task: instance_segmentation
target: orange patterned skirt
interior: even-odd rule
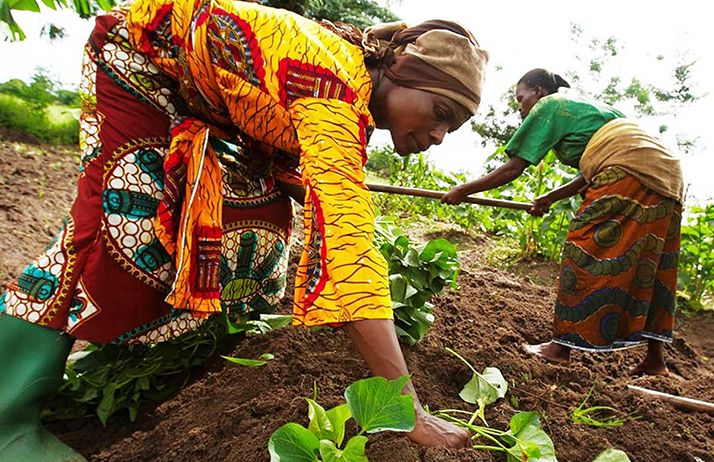
[[[675,316],[675,304],[680,237],[681,205],[646,188],[637,179],[614,166],[596,175],[587,191],[582,204],[571,224],[563,251],[558,294],[555,307],[554,342],[573,348],[596,351],[610,350],[638,345],[649,339],[671,342]]]

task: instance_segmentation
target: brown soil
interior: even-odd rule
[[[552,313],[554,267],[541,263],[520,265],[514,273],[495,269],[484,262],[488,241],[451,230],[440,232],[459,244],[463,266],[458,289],[436,299],[436,320],[427,337],[417,346],[403,348],[421,400],[433,409],[450,408],[472,409],[458,398],[458,392],[470,376],[468,369],[443,349],[451,346],[479,368],[498,366],[510,384],[507,398],[487,407],[486,418],[492,426],[504,428],[515,410],[512,404],[517,401],[519,409],[538,411],[562,461],[589,462],[608,446],[624,449],[635,462],[673,461],[714,462],[714,415],[684,410],[629,394],[625,386],[630,384],[714,402],[714,364],[708,359],[714,357],[714,317],[680,318],[675,343],[665,351],[672,375],[665,378],[630,378],[625,375],[644,354],[638,349],[609,354],[575,353],[571,366],[551,365],[523,353],[520,345],[548,340]],[[344,332],[288,328],[240,340],[229,354],[253,359],[268,351],[276,356],[267,366],[256,368],[237,366],[215,357],[173,400],[145,410],[133,424],[121,416],[104,427],[94,418],[50,424],[51,429],[92,461],[268,461],[267,441],[274,430],[289,421],[307,424],[307,407],[302,397],[311,397],[316,382],[319,402],[327,407],[343,402],[342,393],[350,383],[369,374]],[[76,151],[11,141],[0,136],[0,253],[0,281],[5,282],[47,244],[69,206],[75,174]],[[483,451],[434,449],[416,446],[398,434],[371,435],[367,453],[372,461],[502,461],[506,458]],[[570,415],[594,384],[590,405],[607,405],[639,417],[618,428],[595,428],[572,424]],[[289,300],[284,301],[281,311],[289,308]],[[413,231],[413,236],[425,236],[423,231]]]

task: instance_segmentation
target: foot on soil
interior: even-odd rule
[[[570,360],[570,349],[564,346],[551,341],[535,345],[525,344],[524,348],[527,353],[535,355],[553,363],[564,364],[568,364]]]
[[[646,375],[659,376],[669,376],[669,371],[665,363],[651,363],[646,360],[635,367],[629,371],[629,375],[636,376]]]

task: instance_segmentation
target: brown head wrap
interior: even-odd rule
[[[385,68],[385,76],[399,85],[428,91],[448,97],[461,105],[474,115],[478,109],[485,66],[488,60],[488,53],[479,47],[478,42],[468,30],[457,23],[451,21],[432,20],[407,29],[405,23],[390,23],[377,25],[365,30],[363,45],[368,52],[370,42],[374,43],[375,39],[390,40],[390,44],[382,54],[380,61]]]

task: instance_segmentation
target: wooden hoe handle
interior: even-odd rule
[[[416,197],[424,197],[436,199],[440,199],[444,196],[445,192],[440,191],[414,188],[409,188],[389,185],[367,184],[368,189],[373,192],[378,192],[405,195]],[[495,199],[469,196],[464,199],[464,202],[474,204],[513,209],[528,210],[532,207],[531,203],[520,202],[507,200]]]

